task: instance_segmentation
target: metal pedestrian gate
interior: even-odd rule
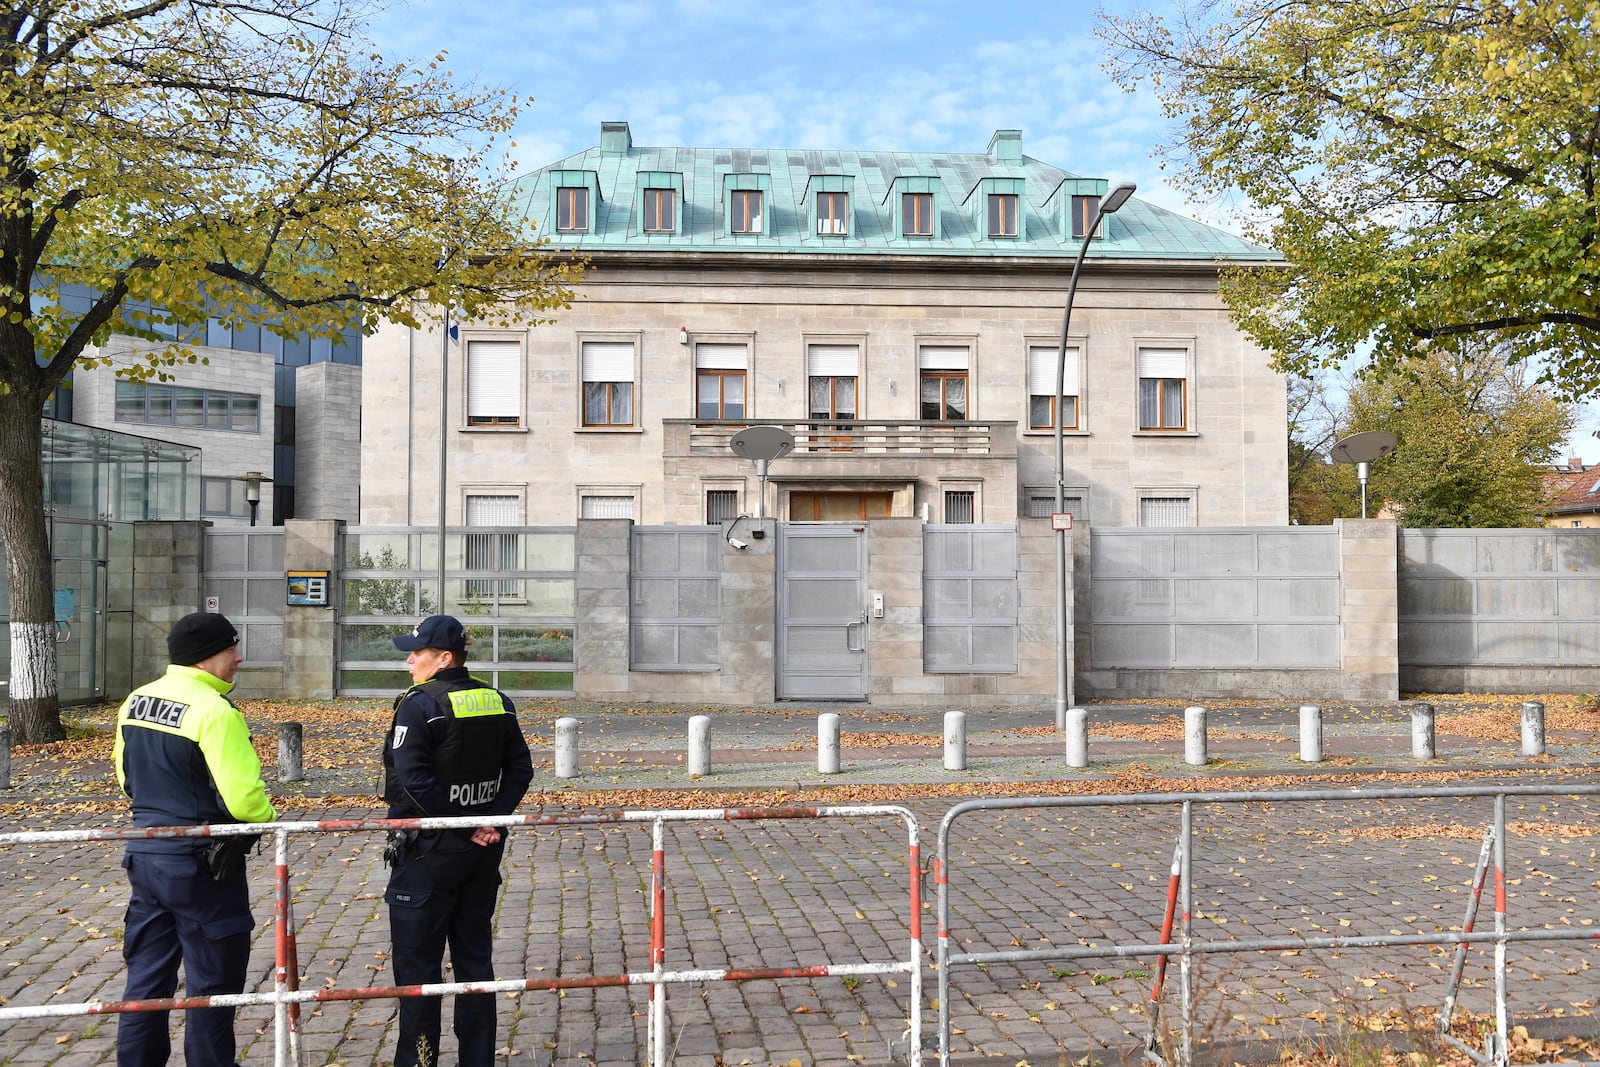
[[[866,591],[867,531],[861,524],[787,524],[780,524],[777,563],[779,572],[776,695],[781,699],[863,700],[867,695],[868,676]]]

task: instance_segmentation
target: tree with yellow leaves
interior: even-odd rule
[[[161,341],[163,324],[205,321],[272,322],[281,333],[329,336],[351,325],[370,329],[383,320],[415,325],[428,306],[450,305],[464,318],[532,320],[569,301],[577,266],[539,254],[527,220],[498,191],[505,175],[489,164],[494,139],[512,128],[519,100],[454,79],[441,56],[421,66],[388,61],[373,52],[357,10],[338,0],[38,0],[0,8],[0,541],[4,542],[10,590],[10,725],[18,741],[43,742],[63,737],[57,692],[51,569],[41,482],[42,410],[55,387],[113,333]],[[163,366],[196,358],[180,345],[160,345],[132,376],[159,377]],[[95,293],[87,311],[68,311],[55,294],[69,284]]]
[[[1173,17],[1105,18],[1100,24],[1114,74],[1127,86],[1149,81],[1179,128],[1166,152],[1190,188],[1204,195],[1244,194],[1259,212],[1251,235],[1283,253],[1287,270],[1229,270],[1222,291],[1240,324],[1289,371],[1305,375],[1344,363],[1394,367],[1452,348],[1492,346],[1512,363],[1527,362],[1572,398],[1600,392],[1600,49],[1600,3],[1591,0],[1262,0],[1195,0]]]

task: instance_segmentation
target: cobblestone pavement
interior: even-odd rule
[[[1430,932],[1460,928],[1491,802],[1478,800],[1266,802],[1195,807],[1194,935],[1198,940]],[[909,950],[906,830],[897,819],[858,818],[667,824],[667,966],[764,968],[906,959]],[[1179,809],[1121,805],[968,813],[951,825],[949,936],[964,953],[1152,942],[1160,929]],[[980,723],[967,772],[946,772],[924,736],[938,731],[939,713],[854,715],[909,737],[896,758],[845,756],[846,775],[815,775],[814,722],[776,708],[714,718],[714,773],[691,783],[672,759],[688,709],[526,708],[531,733],[547,732],[557,714],[575,711],[594,742],[579,778],[558,784],[542,773],[525,813],[594,813],[601,790],[649,785],[705,790],[704,806],[719,807],[722,787],[796,788],[795,803],[827,803],[833,783],[1013,782],[1020,796],[1064,775],[1054,737],[1018,736],[1029,718]],[[648,971],[651,837],[648,823],[518,829],[510,842],[497,927],[497,972],[501,977],[603,975]],[[1452,957],[1448,948],[1382,948],[1201,956],[1194,966],[1196,1035],[1221,1055],[1250,1041],[1327,1042],[1343,1023],[1414,1021],[1443,1002]],[[909,980],[869,976],[675,986],[668,997],[673,1063],[690,1067],[886,1063],[908,1020]],[[951,971],[952,1046],[960,1063],[1138,1062],[1154,960],[1113,958],[962,967]],[[109,1000],[121,995],[120,932],[126,892],[115,846],[87,844],[0,848],[8,889],[0,938],[0,998],[10,1005]],[[290,858],[304,987],[361,987],[388,983],[388,937],[377,835],[359,832],[297,836]],[[1511,927],[1599,931],[1596,800],[1556,797],[1508,800],[1507,889]],[[646,990],[615,988],[528,993],[500,1000],[501,1046],[510,1065],[583,1064],[617,1067],[645,1062]],[[1513,944],[1508,951],[1511,1008],[1520,1020],[1559,1021],[1593,1033],[1598,955],[1592,940]],[[393,1000],[323,1004],[302,1022],[308,1064],[388,1063],[395,1041]],[[77,1066],[113,1062],[114,1017],[0,1022],[0,1064]],[[1442,767],[1497,767],[1502,781],[1587,781],[1594,736],[1552,737],[1552,755],[1530,766],[1511,744],[1441,740]],[[1330,728],[1326,752],[1366,766],[1412,768],[1404,708],[1388,707]],[[1278,774],[1294,762],[1294,722],[1275,710],[1237,713],[1238,751],[1225,754],[1230,774]],[[326,770],[297,785],[273,784],[286,818],[370,817],[347,798],[360,772]],[[5,795],[6,829],[60,828],[64,817],[40,806],[54,787],[23,758]],[[271,867],[264,852],[253,864],[258,926],[251,988],[272,987]],[[1173,757],[1156,743],[1094,742],[1090,775],[1107,775],[1136,759],[1145,767],[1181,766],[1181,740]],[[1492,950],[1469,952],[1461,1007],[1478,1014],[1492,1012]],[[933,879],[924,897],[924,1033],[934,1033],[937,989]],[[271,1009],[241,1009],[242,1063],[272,1061]],[[949,798],[907,800],[921,824],[924,859],[931,858]],[[1170,971],[1163,1033],[1176,1025],[1180,972]],[[1288,748],[1262,738],[1279,730]]]

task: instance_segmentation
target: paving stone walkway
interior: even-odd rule
[[[1090,771],[1069,773],[1038,712],[973,712],[968,770],[942,770],[939,713],[843,708],[845,732],[904,734],[904,744],[845,750],[842,775],[815,773],[815,709],[766,708],[713,714],[713,773],[691,782],[679,762],[689,708],[554,704],[523,709],[529,734],[545,743],[557,715],[578,716],[587,751],[577,779],[551,779],[548,748],[526,814],[605,812],[610,790],[666,787],[693,791],[689,803],[720,808],[729,791],[787,789],[794,803],[830,804],[835,787],[1010,782],[1014,795],[1047,794],[1071,775],[1105,778],[1134,764],[1151,774],[1257,776],[1281,797],[1241,805],[1195,805],[1194,935],[1197,940],[1428,933],[1460,928],[1490,800],[1281,800],[1285,774],[1315,771],[1298,762],[1294,708],[1222,709],[1213,720],[1215,766],[1197,770],[1182,764],[1182,740],[1092,740]],[[907,834],[895,817],[666,824],[667,967],[775,968],[906,959],[910,951]],[[1097,807],[971,812],[954,821],[945,862],[951,943],[964,953],[1148,943],[1159,935],[1180,809],[1113,803]],[[1219,1061],[1260,1042],[1385,1042],[1382,1026],[1420,1019],[1443,1002],[1452,957],[1449,948],[1378,948],[1198,956],[1190,973],[1196,1035]],[[649,970],[651,829],[648,823],[522,828],[512,835],[497,925],[497,973],[503,977],[608,975]],[[1108,955],[1094,959],[996,963],[952,969],[950,1009],[956,1063],[1138,1062],[1155,960]],[[692,1067],[887,1063],[908,1022],[910,983],[903,975],[674,986],[668,997],[672,1063]],[[7,889],[0,938],[0,997],[7,1006],[116,999],[121,993],[120,931],[126,892],[114,845],[78,844],[0,848]],[[388,983],[388,937],[378,834],[351,832],[297,836],[290,861],[304,987],[344,988]],[[1511,927],[1599,931],[1596,798],[1549,797],[1508,800],[1507,891]],[[648,991],[636,987],[525,993],[500,999],[501,1047],[507,1065],[644,1064]],[[1507,952],[1511,1008],[1518,1019],[1595,1033],[1595,941],[1516,943]],[[1551,786],[1592,781],[1600,733],[1551,733],[1549,757],[1521,758],[1514,738],[1485,741],[1441,735],[1435,770],[1485,769],[1498,781]],[[393,1000],[322,1004],[302,1021],[307,1064],[377,1064],[393,1057]],[[0,1064],[76,1066],[114,1062],[114,1016],[0,1022]],[[1412,771],[1407,707],[1331,709],[1323,748],[1343,769]],[[6,830],[111,823],[111,815],[67,815],[46,807],[52,795],[95,796],[94,768],[80,768],[70,791],[53,767],[20,757],[0,804]],[[271,783],[286,819],[369,818],[367,769],[313,769],[303,783]],[[264,852],[252,867],[258,926],[251,989],[272,988],[271,864]],[[923,901],[924,1033],[933,1034],[937,1007],[935,884],[928,878]],[[1492,949],[1469,952],[1461,1006],[1477,1014],[1492,1012]],[[271,1009],[241,1009],[242,1063],[272,1062]],[[923,859],[933,858],[940,822],[957,798],[920,796],[905,801],[921,825]],[[1161,725],[1182,708],[1092,711],[1092,722]],[[1162,1034],[1176,1028],[1181,974],[1170,970]],[[337,729],[307,731],[308,758]],[[1380,1027],[1352,1033],[1340,1020]]]

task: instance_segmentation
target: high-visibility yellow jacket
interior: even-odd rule
[[[244,717],[226,697],[233,685],[194,667],[170,665],[163,677],[132,692],[118,711],[113,757],[119,786],[132,803],[135,826],[165,826],[272,821],[277,815],[267,797],[260,766]],[[130,841],[131,850],[166,851],[194,850],[194,840]]]

